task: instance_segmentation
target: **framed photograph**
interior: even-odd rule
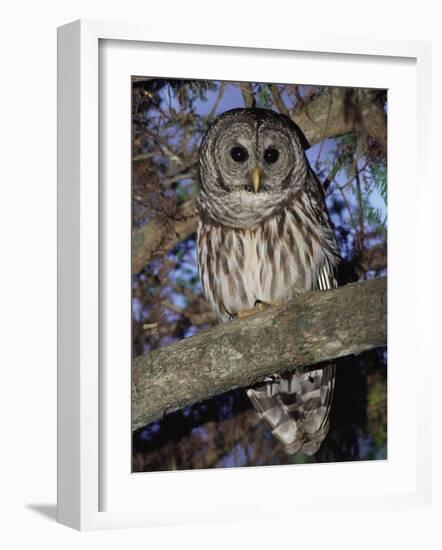
[[[371,40],[282,38],[279,43],[208,41],[153,32],[137,25],[80,21],[59,28],[58,85],[59,207],[58,521],[81,530],[208,521],[271,518],[324,512],[428,506],[431,492],[428,418],[430,406],[421,389],[429,382],[431,362],[427,350],[429,288],[415,283],[426,278],[431,256],[418,243],[431,241],[424,211],[431,190],[426,162],[430,108],[425,84],[429,78],[429,43]],[[414,374],[416,361],[422,365],[419,378]],[[403,341],[417,342],[411,349]]]
[[[132,381],[133,472],[140,472],[387,459],[387,311],[386,289],[387,253],[387,90],[288,84],[166,79],[135,76],[132,82],[132,338],[133,358]],[[302,296],[307,290],[328,290],[358,282],[335,293]],[[298,309],[309,308],[315,306],[307,319]]]

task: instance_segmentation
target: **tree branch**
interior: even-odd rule
[[[155,255],[164,254],[173,248],[180,242],[191,236],[195,232],[197,219],[196,210],[196,203],[194,199],[190,199],[182,204],[178,209],[176,215],[171,219],[165,217],[159,216],[154,219],[143,226],[132,231],[132,273],[138,273],[151,259]]]
[[[336,88],[320,95],[291,117],[302,130],[310,145],[318,143],[327,138],[335,137],[349,132],[358,131],[366,134],[375,139],[386,155],[387,141],[387,126],[386,115],[380,103],[378,103],[375,90],[353,90]]]
[[[381,278],[354,284],[350,284],[335,290],[310,292],[300,295],[288,303],[242,321],[235,320],[134,359],[132,367],[132,428],[136,429],[170,412],[238,387],[250,386],[267,375],[305,366],[378,347],[386,344],[386,298],[387,278]]]

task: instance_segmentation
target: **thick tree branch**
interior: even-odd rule
[[[291,117],[302,130],[310,145],[321,142],[325,139],[335,137],[350,132],[356,132],[363,133],[376,140],[386,155],[387,139],[387,119],[381,104],[377,101],[376,90],[334,88],[328,92],[320,95]]]
[[[366,350],[386,344],[386,298],[387,278],[383,278],[350,285],[335,290],[304,293],[288,303],[242,321],[235,320],[135,359],[132,370],[132,428],[136,429],[170,412],[238,387],[250,386],[267,375],[313,364]]]

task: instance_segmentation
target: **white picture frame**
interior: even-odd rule
[[[165,45],[174,52],[195,48],[210,61],[215,46],[220,53],[238,57],[244,54],[282,56],[295,52],[362,63],[370,57],[391,65],[406,60],[416,68],[417,94],[410,96],[417,113],[416,139],[411,145],[420,177],[419,197],[403,198],[403,211],[415,206],[420,239],[428,243],[432,240],[424,205],[431,202],[431,185],[427,162],[431,108],[427,83],[430,78],[430,44],[425,42],[375,40],[341,36],[311,39],[300,34],[267,44],[262,40],[225,39],[221,36],[189,38],[184,31],[173,36],[134,24],[94,21],[78,21],[60,28],[58,34],[58,274],[58,522],[81,530],[239,519],[259,519],[264,517],[263,504],[255,498],[252,488],[258,476],[280,484],[287,478],[288,468],[239,469],[222,472],[173,472],[142,477],[132,475],[115,447],[109,447],[106,438],[106,403],[121,381],[103,385],[100,343],[103,322],[102,307],[107,298],[101,283],[103,275],[103,232],[110,228],[99,221],[104,208],[115,208],[119,200],[117,195],[103,206],[103,190],[100,186],[100,116],[106,108],[100,101],[100,63],[109,62],[99,51],[104,43],[124,44],[124,48]],[[313,489],[310,498],[284,497],[285,508],[315,514],[332,508],[336,511],[412,508],[428,507],[431,498],[430,434],[427,420],[430,416],[430,402],[424,397],[424,384],[430,384],[430,357],[417,378],[409,387],[404,381],[403,393],[416,396],[416,407],[409,408],[413,444],[416,454],[406,468],[414,468],[411,487],[398,487],[409,471],[405,469],[397,478],[397,487],[352,494],[352,479],[365,475],[348,464],[324,469],[318,477],[337,475],[336,480],[348,478],[346,491],[330,496]],[[419,349],[420,358],[428,354],[429,320],[425,313],[431,307],[430,286],[421,284],[411,305],[413,327],[421,335]],[[114,490],[111,507],[103,501],[103,484],[111,482],[120,470],[126,487],[143,484],[149,491],[146,504],[142,505],[120,486]],[[419,276],[421,281],[428,281],[430,251],[423,246],[417,252],[420,261],[408,271],[408,282]],[[194,496],[192,505],[185,507],[177,497],[173,507],[170,503],[171,491],[188,494],[196,486],[206,500],[198,504],[198,495]],[[124,433],[128,399],[124,397],[114,409],[116,432]],[[394,478],[396,467],[393,459],[383,473],[377,465],[369,472],[374,478]],[[401,325],[399,314],[395,326],[389,326],[389,335],[396,341],[407,337],[407,327]],[[230,483],[241,489],[231,507],[221,506],[229,498],[221,490]],[[389,307],[393,316],[399,311],[390,279]],[[393,223],[400,227],[400,212],[392,211]],[[206,505],[211,493],[218,496],[212,507]],[[283,501],[276,491],[272,497],[274,502]],[[395,239],[398,249],[397,263],[401,255],[399,239]],[[130,160],[128,143],[123,157]],[[394,417],[389,419],[389,430],[394,426]],[[222,70],[213,66],[213,77]],[[124,388],[130,384],[130,368]],[[152,74],[159,76],[158,68],[152,68]],[[119,344],[124,356],[124,338]],[[123,243],[121,255],[128,257]],[[128,426],[125,442],[131,437]],[[128,63],[123,54],[119,61]]]

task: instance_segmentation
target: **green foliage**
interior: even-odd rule
[[[386,163],[377,162],[373,162],[370,167],[371,175],[375,184],[376,188],[383,199],[386,207],[387,203],[387,170]]]
[[[387,230],[386,223],[387,223],[387,219],[386,215],[383,215],[380,208],[376,208],[369,204],[365,203],[365,216],[369,224],[374,227],[378,229],[381,233],[385,234]]]
[[[208,91],[216,89],[217,83],[213,81],[206,81],[202,80],[196,81],[188,81],[185,80],[181,81],[177,81],[177,98],[180,105],[181,109],[192,109],[196,100],[205,100]],[[168,91],[171,89],[168,86]]]
[[[182,183],[176,186],[176,196],[177,206],[197,195],[197,186],[195,182],[191,182],[189,183],[185,182],[186,184]]]
[[[386,213],[387,201],[387,168],[384,162],[372,162],[370,166],[370,172],[372,181],[374,185],[374,189],[378,192],[384,204]],[[367,221],[373,226],[379,229],[381,233],[385,235],[387,231],[387,214],[383,215],[381,208],[376,208],[366,200],[365,205],[365,213]]]
[[[355,159],[355,155],[357,147],[357,138],[356,134],[352,133],[347,133],[336,138],[336,143],[339,154],[337,161],[340,170],[344,170],[348,176],[354,165]]]
[[[353,210],[348,220],[350,227],[357,232],[364,226],[367,233],[373,232],[381,236],[385,237],[387,230],[387,217],[386,213],[387,201],[387,167],[384,159],[373,159],[368,156],[367,145],[359,136],[352,132],[335,137],[335,152],[333,161],[323,165],[328,171],[328,177],[331,181],[339,177],[339,174],[344,174],[347,179],[347,184],[337,186],[339,191],[342,195],[349,196],[349,191],[356,201],[354,205],[348,200],[349,211]]]
[[[260,108],[270,108],[272,104],[272,94],[270,88],[268,84],[261,84],[258,86],[258,90],[255,96],[256,102],[256,106]]]

